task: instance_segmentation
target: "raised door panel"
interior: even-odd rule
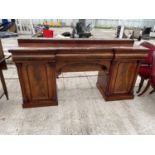
[[[110,94],[129,94],[133,92],[131,92],[137,76],[137,72],[138,66],[136,62],[135,63],[121,62],[120,63],[116,63],[114,67],[113,66],[113,71],[111,81],[110,90]]]
[[[49,97],[48,83],[47,68],[45,64],[36,64],[30,65],[32,64],[28,65],[27,64],[26,70],[29,84],[30,88],[31,96],[32,100],[43,99],[48,99]]]
[[[22,76],[21,83],[24,95],[26,98],[26,103],[30,103],[29,102],[37,104],[37,102],[44,102],[52,100],[57,100],[56,93],[56,80],[55,71],[55,67],[53,64],[47,63],[25,63],[21,65],[21,70],[20,74],[22,74]]]

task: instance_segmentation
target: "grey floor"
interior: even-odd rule
[[[135,94],[135,100],[125,100],[121,101],[105,102],[101,95],[96,87],[97,72],[66,73],[61,75],[61,78],[57,79],[58,91],[58,96],[59,104],[58,106],[38,108],[24,109],[22,107],[22,103],[21,92],[17,74],[15,66],[12,64],[8,64],[8,70],[4,71],[4,75],[6,80],[7,85],[10,99],[8,101],[4,96],[0,101],[0,134],[79,134],[122,134],[155,134],[155,93],[151,95],[148,94],[149,91],[141,97],[137,97]],[[6,55],[8,49],[16,46],[16,39],[2,39],[3,45]],[[114,31],[111,30],[111,34],[106,30],[95,30],[96,34],[100,37],[101,34],[110,38],[114,35]],[[135,90],[137,89],[139,78],[138,78],[136,83]]]

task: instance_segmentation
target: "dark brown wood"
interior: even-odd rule
[[[19,48],[20,47],[78,47],[80,43],[80,47],[99,47],[108,46],[112,47],[117,46],[133,46],[134,40],[122,39],[123,40],[117,39],[113,40],[95,39],[63,39],[40,39],[36,38],[38,39],[18,39]]]
[[[115,100],[130,99],[134,98],[133,91],[140,63],[145,59],[147,55],[148,49],[141,47],[137,47],[133,46],[133,40],[88,40],[84,39],[78,40],[70,40],[38,39],[20,39],[18,40],[20,48],[10,50],[13,59],[16,64],[22,90],[23,98],[23,107],[34,107],[43,106],[58,105],[57,96],[56,77],[63,72],[93,71],[99,71],[97,83],[97,87],[105,99],[108,101]]]
[[[7,69],[6,62],[5,63],[5,58],[2,45],[1,40],[0,41],[0,70],[5,69]]]
[[[3,89],[4,93],[1,93],[5,95],[7,99],[9,99],[8,94],[8,93],[5,81],[2,71],[1,69],[0,72],[0,77]],[[2,95],[1,96],[2,98]]]
[[[0,88],[1,90],[0,91],[1,92],[0,95],[1,98],[4,94],[8,100],[8,93],[5,81],[2,70],[7,69],[6,62],[5,63],[5,58],[2,46],[1,39],[0,41],[0,79],[2,84],[2,88]]]
[[[29,107],[46,106],[57,105],[58,103],[57,99],[56,84],[56,73],[55,68],[56,70],[54,59],[54,57],[50,56],[46,57],[42,57],[41,59],[37,57],[34,60],[32,55],[31,59],[23,57],[23,59],[19,61],[18,60],[17,58],[14,58],[15,62],[17,60],[16,66],[17,64],[18,73],[20,80],[22,90],[23,98],[23,107],[25,108]]]

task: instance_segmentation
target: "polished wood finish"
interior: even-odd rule
[[[108,46],[112,47],[117,46],[133,46],[134,40],[117,40],[119,39],[112,40],[94,39],[62,39],[41,39],[43,38],[39,39],[38,38],[36,39],[19,39],[18,41],[19,47],[78,47],[80,43],[80,47],[99,47]]]
[[[126,99],[131,99],[134,97],[133,90],[137,76],[139,66],[142,61],[146,58],[148,50],[147,48],[133,46],[134,40],[88,40],[84,39],[74,40],[69,39],[67,40],[41,39],[19,39],[18,42],[20,47],[16,49],[9,50],[12,54],[13,61],[15,62],[17,67],[23,96],[23,107],[32,107],[45,106],[56,105],[58,104],[56,82],[56,77],[63,72],[93,71],[99,71],[97,83],[97,87],[107,102],[108,101]]]

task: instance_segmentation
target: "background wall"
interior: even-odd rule
[[[154,28],[155,26],[155,19],[123,19],[125,20],[117,19],[87,19],[87,21],[86,21],[89,25],[89,22],[90,24],[91,22],[94,27],[108,28],[117,27],[119,25],[123,25],[127,27],[138,27],[142,28],[146,26],[148,26]],[[79,20],[75,19],[59,19],[60,23],[62,23],[63,26],[71,26],[72,23],[75,23]],[[47,22],[53,21],[55,24],[58,19],[32,19],[33,24],[37,25],[38,24],[42,24],[44,21],[45,20],[49,21]],[[0,22],[1,24],[1,20],[0,18]],[[24,18],[23,20],[25,20]]]
[[[86,23],[93,23],[91,24],[95,27],[102,27],[106,28],[113,27],[117,27],[119,25],[123,25],[127,27],[138,27],[142,28],[146,26],[151,27],[153,28],[155,25],[155,19],[123,19],[125,20],[119,19],[87,19]],[[77,19],[61,19],[59,20],[62,24],[63,22],[63,25],[67,26],[71,26],[71,24],[77,22]],[[33,22],[35,24],[43,23],[44,20],[42,19],[34,19]],[[50,19],[49,19],[47,19],[48,22],[52,21]],[[56,22],[56,18],[55,20],[52,20],[53,21]]]
[[[131,19],[120,20],[118,19],[103,19],[105,20],[101,19],[97,19],[95,23],[96,27],[117,27],[119,25],[123,25],[127,27],[138,27],[142,28],[146,26],[149,27],[154,27],[155,25],[155,19],[133,19],[135,20]]]

